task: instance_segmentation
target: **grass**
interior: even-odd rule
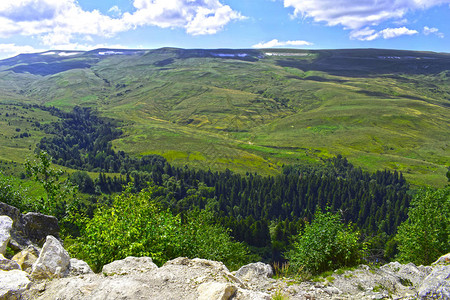
[[[49,122],[58,120],[57,118],[52,116],[47,112],[36,108],[25,108],[21,105],[7,104],[0,102],[0,128],[2,129],[0,133],[0,160],[17,162],[21,163],[25,161],[26,158],[32,155],[37,143],[45,136],[47,136],[36,124],[42,125]]]
[[[415,185],[429,184],[438,187],[446,185],[445,174],[450,155],[450,110],[448,104],[450,93],[450,80],[445,71],[449,63],[445,55],[426,53],[436,58],[422,73],[415,71],[421,68],[421,59],[407,63],[381,60],[377,57],[406,55],[421,57],[422,53],[385,50],[341,50],[331,51],[287,50],[261,51],[279,53],[256,61],[248,61],[203,57],[195,51],[184,52],[172,49],[164,49],[139,56],[112,56],[94,63],[91,68],[73,69],[44,77],[26,73],[20,74],[0,72],[0,89],[3,93],[3,102],[16,99],[22,102],[38,102],[68,110],[75,105],[92,106],[99,110],[102,115],[122,120],[124,135],[113,143],[116,150],[123,150],[135,155],[160,154],[174,164],[217,170],[228,168],[241,173],[250,172],[272,175],[280,172],[282,165],[304,160],[315,161],[341,154],[347,157],[351,163],[371,171],[386,169],[402,171],[407,179]],[[10,144],[0,141],[0,159],[22,161],[42,133],[33,139]],[[13,130],[17,126],[27,128],[25,123],[18,123],[7,130]],[[413,64],[418,64],[416,69],[408,69]],[[74,57],[79,63],[84,57]],[[93,57],[86,57],[87,61],[93,62]],[[15,132],[5,131],[10,137]],[[321,64],[314,63],[320,57]],[[50,115],[42,118],[50,121]]]

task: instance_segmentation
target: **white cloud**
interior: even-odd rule
[[[428,35],[433,34],[439,37],[440,38],[444,38],[444,35],[441,31],[440,33],[438,28],[431,28],[427,26],[425,26],[423,30],[423,34],[426,35]]]
[[[230,6],[221,4],[219,0],[199,0],[195,1],[191,0],[134,0],[133,4],[137,11],[131,14],[126,12],[123,17],[126,23],[132,24],[134,26],[141,26],[152,25],[164,28],[177,28],[175,27],[185,28],[186,32],[193,35],[214,34],[219,31],[227,24],[231,21],[246,19],[240,13],[232,10]]]
[[[122,11],[121,10],[117,5],[115,5],[109,9],[108,12],[109,13],[110,13],[115,16],[120,16],[122,15]]]
[[[387,28],[377,32],[374,30],[367,27],[366,28],[359,30],[352,31],[350,35],[350,39],[355,39],[363,41],[371,41],[379,38],[388,39],[394,38],[405,35],[413,35],[418,34],[418,31],[409,29],[405,27],[393,28]]]
[[[268,48],[284,46],[309,46],[314,44],[303,40],[281,41],[277,40],[279,39],[274,39],[272,40],[267,42],[263,42],[256,44],[251,47],[256,48]]]
[[[390,0],[361,0],[357,1],[351,0],[284,0],[284,6],[294,8],[294,16],[300,16],[304,18],[311,18],[317,22],[323,22],[331,26],[340,25],[347,29],[355,30],[365,27],[378,25],[388,20],[401,20],[408,11],[427,9],[431,7],[446,3],[449,4],[450,0],[398,0],[394,1]]]
[[[213,34],[223,29],[225,25],[234,20],[240,20],[245,18],[240,13],[233,10],[230,6],[222,4],[219,0],[134,0],[133,4],[137,11],[122,13],[116,5],[107,12],[117,17],[106,16],[97,10],[89,11],[83,10],[77,0],[0,0],[0,39],[17,35],[39,37],[43,44],[49,46],[63,44],[70,44],[76,37],[93,36],[111,37],[120,32],[127,31],[140,26],[156,26],[164,28],[184,28],[189,35]]]
[[[380,34],[384,39],[388,39],[397,37],[405,35],[414,35],[418,33],[418,31],[409,29],[405,27],[402,27],[398,28],[387,28],[381,31],[380,30]]]
[[[43,51],[44,50],[34,48],[34,47],[26,45],[27,46],[22,46],[11,43],[6,44],[4,44],[6,43],[0,44],[0,59],[8,57],[10,57],[23,53],[34,53]]]

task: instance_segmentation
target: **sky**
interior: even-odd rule
[[[213,49],[218,48],[288,48],[311,49],[374,48],[434,51],[450,53],[450,0],[0,0],[0,59],[23,53],[41,52],[51,50],[90,50],[98,48],[117,48],[150,49],[168,47]]]

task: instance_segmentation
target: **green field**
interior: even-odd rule
[[[76,105],[94,107],[101,115],[119,120],[124,134],[112,143],[115,148],[135,155],[160,154],[174,164],[219,170],[227,168],[239,172],[256,172],[264,174],[277,174],[283,165],[304,160],[314,161],[340,154],[356,165],[372,171],[386,168],[401,171],[412,184],[442,186],[446,184],[445,173],[450,160],[450,55],[420,52],[370,49],[364,50],[201,50],[165,49],[142,51],[132,54],[101,57],[95,51],[64,58],[50,55],[20,56],[14,59],[0,61],[0,120],[2,131],[0,135],[0,160],[22,162],[44,133],[31,126],[33,119],[49,122],[56,119],[47,112],[12,106],[6,103],[37,103],[69,110]],[[13,138],[18,134],[31,131],[31,137]],[[36,63],[43,61],[48,65],[48,70]],[[15,112],[12,107],[19,109],[14,117],[4,117]],[[220,57],[224,52],[229,58]]]

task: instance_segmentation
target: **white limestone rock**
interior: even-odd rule
[[[32,270],[31,276],[37,279],[54,278],[58,278],[66,276],[68,272],[70,263],[70,257],[67,251],[63,247],[61,243],[53,236],[47,236],[46,241],[44,244],[39,257],[33,265]]]
[[[250,281],[257,279],[256,280],[271,278],[273,276],[273,272],[272,268],[269,264],[265,264],[261,262],[256,262],[258,263],[253,263],[246,265],[242,267],[236,272],[235,276],[243,280]]]
[[[227,300],[231,298],[235,293],[237,291],[237,287],[228,283],[214,282],[202,283],[198,288],[199,295],[198,300]]]
[[[128,257],[122,260],[118,260],[104,266],[102,270],[102,273],[107,276],[120,275],[124,275],[136,273],[143,273],[151,271],[157,269],[157,264],[153,263],[152,258],[148,257]]]
[[[75,276],[88,274],[92,274],[94,273],[90,267],[85,261],[76,259],[74,258],[70,258],[69,276]]]
[[[0,216],[0,254],[1,254],[5,255],[7,246],[11,238],[11,236],[10,232],[12,228],[13,224],[13,220],[9,217],[5,215],[1,215],[3,216]]]
[[[450,265],[439,265],[434,267],[432,272],[426,277],[420,286],[418,290],[418,294],[421,299],[450,299]]]
[[[0,270],[0,299],[22,299],[22,293],[30,287],[31,283],[27,273],[23,271],[19,270],[4,271]]]

